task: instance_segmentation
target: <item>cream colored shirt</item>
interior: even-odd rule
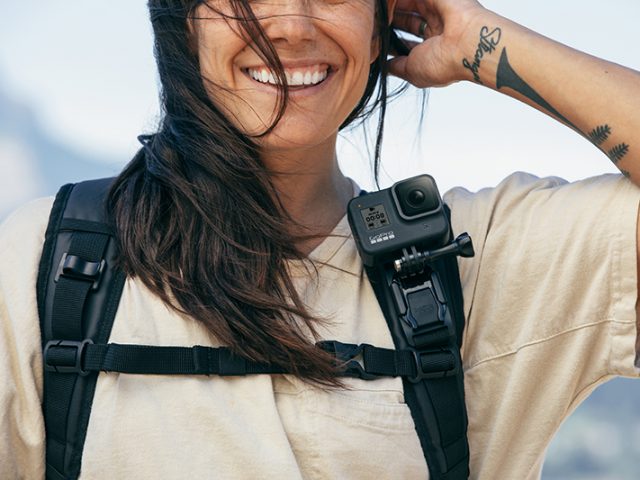
[[[570,184],[558,179],[541,179],[516,173],[495,188],[472,193],[456,188],[444,197],[452,209],[455,234],[468,230],[474,240],[476,257],[460,260],[467,324],[463,349],[471,455],[471,479],[539,479],[545,450],[561,422],[598,385],[615,375],[637,376],[634,366],[636,280],[636,224],[640,190],[620,176],[608,175]],[[103,374],[99,376],[82,462],[82,479],[232,478],[237,479],[401,479],[426,478],[428,473],[399,379],[390,378],[374,381],[349,380],[350,390],[320,391],[286,375],[263,375],[234,378]],[[41,199],[24,207],[7,219],[0,232],[0,479],[41,479],[44,474],[44,432],[42,414],[42,363],[35,288],[37,269],[52,199]],[[323,338],[393,347],[389,332],[365,275],[345,218],[311,256],[328,264],[320,267],[318,279],[310,279],[298,265],[291,266],[301,293],[314,312],[333,320],[322,330]],[[137,281],[127,281],[110,342],[158,345],[217,345],[197,322],[171,311]]]

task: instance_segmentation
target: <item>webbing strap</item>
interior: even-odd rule
[[[94,344],[89,341],[76,342],[55,340],[48,343],[45,349],[45,368],[51,372],[85,374],[102,371],[131,374],[197,375],[239,376],[243,375],[288,373],[285,369],[265,363],[252,362],[234,354],[226,347],[215,348],[202,346],[186,347],[110,344]],[[342,366],[342,375],[368,379],[386,376],[415,378],[421,371],[438,377],[455,366],[455,358],[445,358],[446,352],[436,351],[429,355],[417,357],[413,350],[395,350],[376,347],[366,344],[358,345],[327,341],[318,343],[318,347],[335,355],[338,366]]]
[[[47,461],[57,472],[64,472],[68,443],[75,443],[75,439],[67,439],[69,412],[78,377],[74,375],[57,375],[49,371],[44,378],[46,399],[44,403],[45,425],[48,437],[47,446]],[[88,295],[95,283],[95,278],[84,277],[76,271],[74,276],[73,265],[69,264],[64,272],[64,259],[57,273],[57,284],[54,296],[52,312],[52,334],[54,338],[63,338],[72,341],[81,341],[84,337],[82,321],[84,308]],[[83,232],[77,232],[73,234],[66,258],[77,258],[89,263],[98,263],[102,260],[109,237],[102,234]]]

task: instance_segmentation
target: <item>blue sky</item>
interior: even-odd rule
[[[137,148],[136,135],[152,130],[157,120],[157,88],[151,36],[145,4],[143,0],[77,0],[53,1],[31,0],[0,0],[0,82],[17,98],[33,106],[43,127],[57,138],[83,151],[116,157],[124,164]],[[540,175],[555,175],[573,179],[615,170],[604,156],[582,138],[539,113],[499,94],[469,83],[462,83],[431,91],[426,119],[421,128],[416,125],[418,96],[410,94],[391,108],[383,157],[386,183],[418,173],[428,172],[435,176],[443,190],[458,184],[474,189],[495,184],[513,170],[524,170]],[[486,7],[571,46],[640,70],[640,32],[635,25],[640,18],[640,3],[636,0],[573,0],[540,2],[505,0],[483,1]],[[341,143],[339,157],[345,171],[367,188],[371,183],[367,170],[368,154],[356,134]],[[3,169],[17,168],[6,154],[0,161]]]

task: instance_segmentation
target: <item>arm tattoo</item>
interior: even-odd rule
[[[575,130],[579,132],[581,131],[565,117],[561,114],[546,101],[514,71],[509,62],[506,48],[503,48],[500,59],[497,72],[496,85],[496,89],[505,88],[509,88],[519,93],[541,107],[548,112]]]
[[[626,143],[622,143],[615,146],[607,151],[602,148],[602,146],[609,138],[612,133],[611,127],[607,124],[596,127],[588,134],[588,138],[592,141],[592,143],[602,150],[611,160],[616,165],[628,154],[630,147]],[[620,170],[624,176],[630,178],[630,175],[628,171],[621,169]]]
[[[588,134],[588,138],[597,146],[602,145],[609,137],[611,133],[611,128],[606,124],[597,127]]]
[[[584,133],[545,100],[529,85],[517,74],[509,62],[506,47],[502,51],[497,71],[496,84],[496,89],[505,88],[509,88],[519,93],[551,114],[584,136]],[[608,140],[612,132],[611,127],[607,124],[596,127],[586,137],[599,147]],[[625,142],[617,145],[605,152],[610,159],[617,165],[627,154],[630,148]],[[629,177],[629,172],[621,169],[622,174]]]
[[[630,146],[624,143],[622,143],[615,146],[607,152],[607,154],[614,164],[618,165],[616,164],[628,153]]]
[[[479,74],[480,65],[485,53],[491,54],[496,48],[500,41],[502,32],[500,28],[495,28],[489,32],[489,27],[483,26],[480,33],[480,38],[474,58],[473,63],[465,58],[462,61],[463,66],[471,71],[475,82],[482,84]]]

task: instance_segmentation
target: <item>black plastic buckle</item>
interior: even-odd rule
[[[87,345],[92,345],[94,342],[88,338],[80,342],[76,341],[58,340],[49,341],[45,346],[43,356],[44,364],[44,368],[46,371],[59,373],[74,373],[84,377],[88,375],[92,372],[82,369],[82,362]],[[52,363],[50,357],[52,349],[73,349],[73,364],[67,364],[61,365]]]
[[[363,351],[367,344],[347,344],[336,341],[321,341],[316,343],[317,347],[333,355],[336,359],[336,366],[342,369],[341,372],[343,376],[368,380],[373,380],[381,377],[378,375],[372,374],[367,372],[362,355]]]
[[[97,290],[106,264],[104,259],[99,262],[89,262],[77,256],[64,253],[58,267],[55,278],[56,284],[61,276],[74,279],[92,282],[91,290]]]
[[[442,348],[419,351],[412,350],[413,355],[416,368],[416,375],[412,377],[408,377],[408,380],[413,383],[417,383],[425,379],[432,379],[449,377],[459,374],[461,367],[461,360],[457,348],[441,347]],[[430,355],[438,355],[443,363],[450,360],[449,368],[425,371],[423,366],[422,357]]]

